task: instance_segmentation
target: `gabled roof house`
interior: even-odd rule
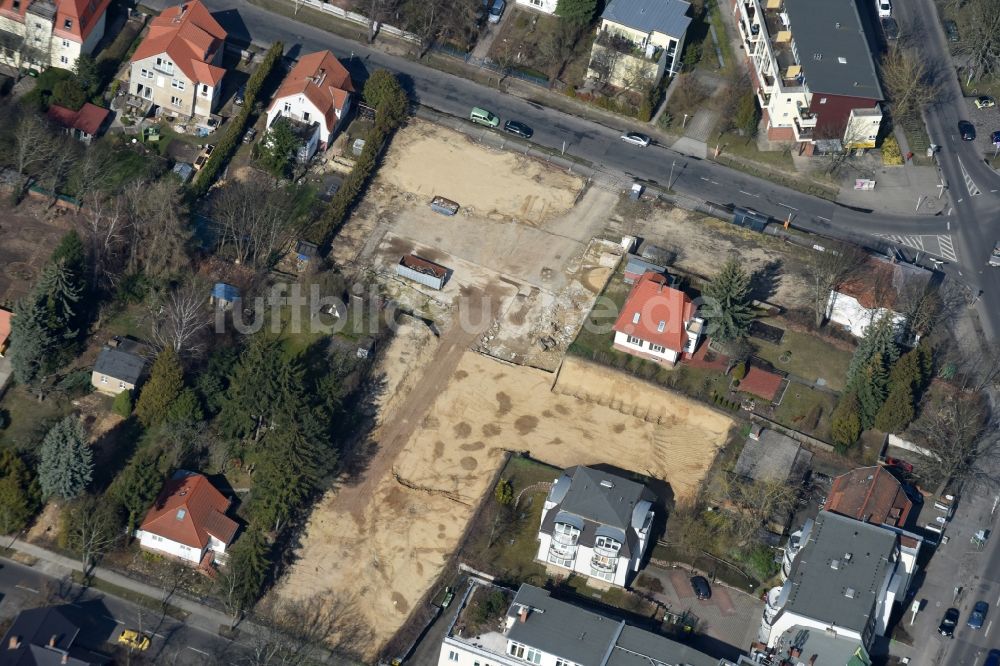
[[[864,337],[869,325],[884,315],[890,316],[897,327],[901,327],[904,322],[906,309],[937,283],[934,273],[917,265],[894,261],[887,258],[872,256],[845,282],[830,292],[827,305],[827,316],[832,323],[840,325],[855,337]]]
[[[200,564],[206,568],[215,559],[225,555],[226,548],[230,545],[238,528],[238,524],[226,515],[231,501],[221,494],[203,474],[180,470],[164,486],[152,507],[148,511],[136,535],[142,548],[170,555],[192,564]]]
[[[0,644],[0,666],[97,666],[110,663],[110,659],[94,652],[79,644],[80,627],[70,615],[76,609],[65,607],[46,607],[24,610],[16,616]]]
[[[135,390],[143,373],[147,361],[142,355],[143,345],[133,340],[125,339],[115,339],[106,344],[99,353],[92,371],[92,386],[101,392],[110,395],[116,395],[127,390]]]
[[[310,158],[317,149],[324,150],[328,148],[343,120],[349,112],[355,90],[349,72],[329,50],[303,55],[284,79],[268,109],[267,120],[268,128],[280,116],[296,124],[301,124],[310,128],[310,141],[315,143],[308,155]]]
[[[620,351],[663,364],[674,364],[684,354],[693,354],[705,330],[705,320],[696,316],[694,302],[682,291],[669,287],[667,276],[654,272],[647,272],[634,285],[613,328],[615,334],[613,346]]]
[[[544,504],[538,537],[539,549],[536,558],[558,574],[565,575],[574,572],[590,577],[599,585],[626,586],[641,564],[643,556],[651,541],[651,530],[654,514],[654,494],[646,487],[618,475],[583,466],[577,466],[566,470],[552,485]]]
[[[92,53],[104,35],[107,9],[111,0],[0,0],[0,62],[11,66],[41,70],[51,66],[73,70],[80,55]]]
[[[221,84],[226,71],[221,65],[227,33],[200,0],[190,0],[179,5],[168,8],[150,22],[149,31],[131,58],[129,93],[177,115],[205,119],[216,109],[221,99]]]
[[[102,132],[110,115],[109,110],[87,102],[77,111],[54,104],[50,105],[47,115],[51,120],[60,125],[75,139],[88,144]]]

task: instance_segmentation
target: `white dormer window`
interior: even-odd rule
[[[641,313],[637,312],[633,315],[632,323],[634,324],[638,324],[640,320],[640,314]]]
[[[658,322],[657,331],[661,333],[664,331],[665,327],[665,321],[662,320]]]

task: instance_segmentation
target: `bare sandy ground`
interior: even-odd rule
[[[410,123],[394,137],[378,179],[401,191],[410,193],[428,201],[436,194],[454,200],[469,212],[481,216],[499,216],[534,221],[540,221],[571,209],[584,183],[580,178],[552,168],[536,160],[525,158],[512,153],[483,148],[464,135],[430,123],[417,120]]]
[[[438,576],[445,561],[455,549],[477,502],[486,494],[506,450],[529,451],[535,458],[560,466],[606,463],[628,468],[670,481],[678,498],[694,492],[732,424],[729,419],[680,397],[617,373],[573,362],[560,382],[560,389],[575,394],[595,385],[620,395],[633,394],[639,410],[663,412],[652,421],[552,389],[552,373],[505,364],[473,352],[465,352],[448,384],[398,454],[389,472],[373,483],[370,499],[360,513],[338,510],[337,494],[331,493],[315,511],[296,564],[277,592],[285,598],[303,598],[326,590],[331,597],[355,596],[358,611],[376,632],[373,652],[403,624],[409,611]]]

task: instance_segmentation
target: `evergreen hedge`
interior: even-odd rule
[[[198,198],[206,194],[224,165],[231,157],[240,144],[247,124],[263,85],[283,52],[283,45],[280,41],[274,43],[265,55],[261,63],[248,80],[245,91],[243,104],[238,113],[233,117],[205,165],[198,173],[189,190],[194,198]]]

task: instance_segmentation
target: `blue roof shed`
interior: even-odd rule
[[[212,291],[212,297],[215,301],[233,303],[240,300],[240,295],[237,288],[228,284],[219,282],[215,284]]]

